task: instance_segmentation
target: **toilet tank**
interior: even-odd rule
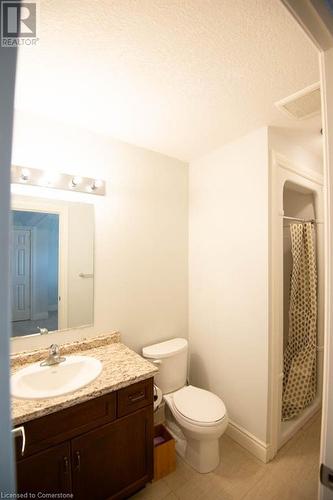
[[[173,392],[185,386],[187,377],[188,343],[186,339],[182,338],[175,338],[170,340],[149,346],[143,348],[142,352],[143,356],[153,362],[158,366],[159,370],[158,374],[154,377],[156,385],[160,388],[163,394]]]

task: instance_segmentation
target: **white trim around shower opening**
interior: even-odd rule
[[[287,436],[282,439],[281,430],[282,387],[283,377],[283,218],[284,214],[283,205],[283,195],[285,183],[290,183],[307,192],[312,192],[314,196],[316,225],[317,229],[318,295],[318,329],[319,347],[323,344],[324,328],[324,237],[323,216],[324,212],[323,185],[323,176],[319,173],[300,166],[295,165],[282,155],[273,150],[270,153],[270,204],[269,259],[269,382],[268,405],[268,454],[267,461],[273,459],[280,447],[320,408],[322,385],[322,366],[319,373],[320,387],[319,399],[311,412],[306,412],[297,420]],[[319,349],[319,355],[322,359],[323,353]],[[322,365],[321,359],[317,365]]]

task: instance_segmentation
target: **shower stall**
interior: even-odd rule
[[[287,159],[272,152],[271,171],[271,183],[270,278],[270,375],[269,438],[270,446],[269,459],[273,458],[277,452],[321,407],[323,372],[323,321],[324,317],[323,246],[323,178],[319,173],[293,165]]]

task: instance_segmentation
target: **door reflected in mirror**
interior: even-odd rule
[[[11,253],[12,301],[12,332],[13,336],[32,334],[38,332],[40,328],[45,328],[50,331],[58,330],[58,309],[61,303],[58,297],[59,249],[59,214],[13,210],[12,215],[12,240]]]
[[[89,204],[42,200],[38,198],[14,196],[12,206],[11,247],[10,258],[11,270],[12,336],[16,337],[89,325],[93,324],[93,314],[94,218],[93,205]]]

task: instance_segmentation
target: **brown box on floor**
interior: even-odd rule
[[[154,427],[154,480],[160,479],[175,470],[176,466],[175,440],[164,426],[161,424]]]

